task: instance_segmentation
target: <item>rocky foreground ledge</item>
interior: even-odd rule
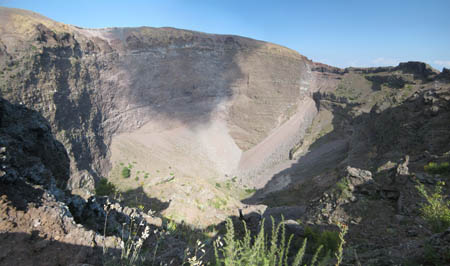
[[[162,220],[151,213],[147,214],[136,208],[127,207],[106,197],[92,196],[85,198],[72,194],[66,187],[69,176],[69,159],[63,145],[56,140],[52,134],[48,122],[37,112],[18,105],[14,105],[0,98],[0,251],[0,265],[79,265],[87,263],[94,265],[102,265],[105,261],[120,256],[124,241],[130,236],[130,228],[125,226],[132,223],[140,225],[142,231],[148,225],[155,236],[162,227]],[[165,251],[176,259],[183,254],[183,248]]]

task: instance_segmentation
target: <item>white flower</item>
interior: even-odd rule
[[[144,240],[141,238],[139,238],[136,244],[136,248],[138,248],[142,246]]]
[[[142,235],[142,239],[144,239],[144,240],[148,238],[149,236],[149,229],[150,229],[148,225],[147,225]]]

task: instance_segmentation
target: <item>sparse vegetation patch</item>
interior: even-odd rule
[[[256,188],[248,188],[244,190],[246,191],[245,192],[249,194],[252,194],[256,192]]]
[[[220,198],[217,197],[211,200],[208,200],[208,204],[213,207],[220,210],[221,209],[225,208],[225,207],[227,204],[227,200]]]
[[[347,178],[343,178],[337,182],[335,186],[335,190],[334,190],[337,197],[344,200],[350,198],[352,195]]]
[[[448,162],[437,163],[435,162],[429,162],[428,164],[424,166],[424,170],[428,173],[433,174],[450,174],[450,163]]]
[[[443,194],[443,188],[445,184],[444,182],[438,182],[434,189],[432,193],[426,190],[425,186],[422,184],[418,184],[416,187],[421,195],[425,198],[426,202],[422,204],[420,209],[423,217],[430,225],[433,232],[441,232],[446,230],[450,225],[450,201],[447,195]]]
[[[264,226],[259,226],[261,228],[256,236],[253,238],[244,221],[244,234],[242,239],[238,239],[235,233],[234,225],[231,219],[226,219],[226,233],[223,240],[219,237],[214,243],[214,249],[216,265],[266,265],[270,266],[275,265],[281,266],[286,265],[307,265],[302,264],[306,250],[307,238],[304,239],[302,245],[295,253],[291,253],[291,244],[293,240],[293,235],[287,237],[283,221],[277,225],[272,218],[272,231],[269,237],[264,230]],[[338,242],[334,247],[336,251],[335,255],[336,259],[336,265],[341,264],[346,227],[341,226],[341,233],[336,233]],[[326,265],[330,260],[330,256],[319,256],[323,247],[322,245],[316,249],[310,261],[310,265]],[[265,224],[263,219],[262,224]]]

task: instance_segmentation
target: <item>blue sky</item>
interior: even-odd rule
[[[441,70],[444,66],[450,69],[450,0],[389,0],[366,1],[362,0],[314,0],[303,1],[229,0],[138,0],[134,1],[92,0],[65,1],[61,0],[0,0],[0,6],[14,7],[31,10],[61,22],[89,28],[96,28],[118,26],[147,26],[158,27],[167,26],[211,33],[234,34],[276,43],[293,49],[313,60],[340,67],[361,66],[395,65],[399,62],[413,60],[424,61]]]

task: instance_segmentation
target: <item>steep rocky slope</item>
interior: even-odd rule
[[[327,226],[339,221],[349,224],[349,242],[351,253],[346,255],[349,263],[361,262],[365,265],[394,265],[430,263],[448,263],[447,251],[439,251],[441,246],[447,246],[446,233],[435,235],[429,230],[429,225],[421,217],[419,209],[423,199],[416,188],[418,182],[426,184],[431,190],[438,181],[448,182],[448,175],[428,174],[423,167],[430,162],[450,162],[450,86],[445,69],[441,74],[421,62],[407,62],[395,67],[364,69],[340,69],[318,64],[312,69],[318,76],[319,89],[314,95],[319,111],[305,137],[291,152],[291,156],[295,161],[281,168],[271,179],[268,184],[245,202],[250,203],[262,203],[270,207],[266,210],[282,210],[275,213],[287,213],[286,205],[301,211],[289,212],[289,218],[302,221],[311,226]],[[443,191],[444,197],[448,195],[448,184]]]
[[[161,148],[160,158],[149,158],[173,164],[178,162],[180,170],[189,175],[213,174],[217,176],[235,172],[240,173],[239,160],[255,160],[251,154],[257,153],[260,157],[252,164],[245,164],[245,173],[251,173],[283,157],[284,150],[301,136],[301,129],[285,133],[281,141],[275,136],[271,138],[272,146],[259,153],[257,145],[269,136],[274,135],[279,127],[297,113],[301,113],[302,117],[296,119],[305,123],[294,125],[297,129],[311,120],[315,113],[314,105],[309,97],[311,90],[309,85],[311,81],[310,62],[298,53],[276,45],[235,36],[222,36],[165,28],[114,28],[97,30],[83,29],[58,23],[33,13],[19,10],[2,8],[0,12],[1,25],[1,84],[2,96],[16,103],[21,103],[39,111],[50,120],[57,137],[69,151],[73,173],[96,176],[105,176],[110,169],[110,149],[112,136],[124,132],[133,132],[142,127],[145,135],[150,131],[148,139],[159,137],[150,134],[163,131],[163,135],[173,133],[173,147],[155,146],[156,152]],[[186,156],[189,152],[199,163],[195,169],[189,169],[189,163],[169,159],[178,152]],[[182,138],[188,138],[190,145],[183,142]],[[189,134],[202,135],[190,139]]]
[[[314,89],[311,62],[301,55],[284,47],[236,36],[216,35],[166,28],[157,29],[145,27],[134,28],[84,29],[55,22],[34,13],[21,10],[0,8],[0,57],[0,80],[1,96],[13,103],[19,103],[39,112],[49,120],[56,137],[65,147],[69,153],[71,174],[69,188],[86,197],[93,192],[95,180],[112,173],[111,179],[123,190],[136,188],[142,184],[131,179],[126,182],[120,179],[120,164],[137,163],[135,171],[150,173],[153,185],[163,183],[171,173],[176,175],[175,184],[166,195],[158,195],[165,201],[170,200],[182,210],[193,203],[177,197],[181,192],[189,194],[197,190],[206,191],[198,200],[217,201],[215,183],[229,181],[234,175],[240,179],[238,188],[263,186],[267,180],[255,178],[261,171],[287,159],[291,147],[300,140],[317,111],[311,96]],[[145,187],[143,191],[150,195],[158,194],[162,189]],[[233,210],[239,203],[231,199],[228,209]],[[211,212],[213,220],[217,220],[215,212]]]
[[[155,263],[172,261],[172,265],[180,265],[186,245],[184,241],[171,236],[164,231],[162,218],[155,216],[155,212],[145,213],[140,208],[131,208],[106,197],[93,196],[85,199],[68,191],[65,186],[70,176],[70,164],[68,155],[62,144],[53,137],[49,123],[37,112],[18,105],[14,105],[0,98],[0,251],[0,265],[118,265],[125,262],[120,260],[123,248],[127,239],[141,235],[145,227],[153,233],[143,245],[143,249],[153,249],[158,237],[165,238],[165,245],[172,245],[172,249],[158,250],[158,259],[155,260],[155,253],[147,254]]]
[[[63,146],[52,137],[49,124],[37,112],[21,107],[12,105],[1,98],[0,103],[0,150],[1,154],[0,189],[0,247],[1,251],[0,260],[0,265],[66,265],[68,261],[75,263],[86,261],[101,263],[101,249],[94,246],[105,244],[99,234],[76,225],[72,215],[67,206],[63,201],[67,197],[62,189],[69,178],[69,159]],[[114,248],[110,239],[106,239],[109,247]]]

